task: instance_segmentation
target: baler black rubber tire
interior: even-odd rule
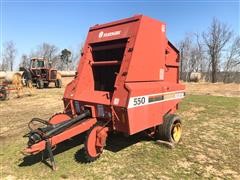
[[[38,89],[43,89],[44,88],[44,84],[43,80],[39,79],[41,80],[37,80],[37,84],[36,82],[37,86]]]
[[[61,79],[57,79],[55,82],[55,87],[57,88],[61,88],[62,87],[62,83]]]
[[[157,129],[156,136],[155,134],[156,139],[165,140],[166,140],[165,135],[164,126],[164,122],[158,126]]]
[[[164,117],[163,124],[159,125],[157,130],[156,137],[158,139],[170,142],[171,143],[177,144],[179,141],[176,142],[173,138],[172,135],[172,126],[177,123],[180,123],[181,125],[181,121],[180,118],[176,115],[172,114],[169,114]]]
[[[92,162],[96,160],[100,157],[101,153],[97,156],[95,157],[93,157],[89,154],[87,148],[88,150],[87,144],[88,138],[91,133],[91,132],[95,127],[100,126],[102,125],[99,123],[98,123],[94,125],[87,131],[84,143],[84,152],[83,150],[84,154],[84,159],[86,163],[88,163]]]

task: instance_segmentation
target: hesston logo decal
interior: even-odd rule
[[[102,32],[104,31],[99,32],[98,37],[100,38],[113,36],[122,34],[121,33],[120,29],[119,31],[107,32]]]

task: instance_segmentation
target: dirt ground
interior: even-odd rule
[[[47,165],[41,162],[41,156],[35,156],[26,157],[19,152],[26,146],[26,140],[22,136],[28,132],[27,124],[31,118],[36,117],[47,119],[57,112],[61,112],[63,108],[62,99],[64,88],[58,89],[52,87],[41,90],[35,90],[35,94],[29,97],[27,93],[21,98],[17,98],[13,92],[8,101],[0,102],[0,120],[1,124],[0,139],[0,179],[207,179],[240,179],[240,151],[239,147],[240,141],[239,137],[240,119],[239,108],[240,110],[239,85],[235,84],[201,84],[191,83],[186,85],[187,95],[182,102],[178,111],[178,115],[182,118],[183,124],[183,136],[181,141],[177,147],[173,149],[169,149],[163,146],[159,146],[151,139],[138,135],[128,138],[120,136],[116,136],[110,137],[105,150],[100,159],[95,162],[90,164],[86,164],[82,162],[82,158],[83,136],[78,136],[59,145],[54,152],[58,170],[53,173]],[[64,85],[72,79],[70,78],[64,78]]]

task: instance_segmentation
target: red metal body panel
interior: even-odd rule
[[[141,17],[141,22],[138,31],[130,64],[129,63],[128,74],[126,80],[127,82],[146,81],[159,81],[159,70],[164,67],[165,63],[163,60],[165,59],[165,51],[167,40],[165,36],[165,24],[145,16]]]
[[[83,54],[81,57],[76,78],[67,86],[64,95],[64,102],[72,102],[71,111],[73,116],[76,113],[73,101],[77,101],[82,106],[90,106],[95,117],[99,120],[111,120],[110,126],[113,129],[130,135],[149,128],[154,127],[162,123],[163,117],[166,113],[174,113],[178,106],[180,99],[184,97],[184,86],[179,84],[178,72],[179,60],[179,54],[177,49],[170,43],[166,37],[166,24],[145,16],[139,15],[134,17],[100,25],[96,25],[90,28],[83,50]]]

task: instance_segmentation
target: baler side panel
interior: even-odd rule
[[[165,75],[165,80],[166,82],[177,83],[179,82],[179,53],[173,45],[168,41],[167,48],[166,47],[165,62],[166,66]]]
[[[175,83],[163,82],[146,82],[126,83],[126,88],[127,86],[130,93],[130,98],[128,103],[127,112],[127,116],[128,124],[124,124],[128,127],[130,135],[141,131],[158,125],[162,123],[163,117],[166,113],[170,112],[174,113],[177,107],[177,105],[184,96],[184,86]],[[116,122],[116,127],[120,127],[124,125],[120,125],[122,121]]]
[[[144,16],[141,20],[133,51],[132,58],[130,63],[126,80],[127,82],[146,81],[156,81],[160,80],[160,69],[165,68],[165,52],[167,41],[165,34],[165,24],[150,18]]]
[[[173,66],[178,67],[179,65],[179,53],[171,43],[171,42],[168,41],[166,49],[165,58],[165,62],[166,66]]]
[[[138,21],[132,25],[132,28],[130,37],[129,37],[124,56],[120,70],[118,75],[116,79],[115,85],[115,89],[112,100],[111,104],[114,106],[120,107],[124,107],[126,108],[128,102],[128,98],[125,98],[129,96],[129,92],[127,90],[125,86],[125,82],[127,77],[129,66],[132,58],[132,54],[134,50],[135,46],[136,38],[138,31],[140,23],[140,21]]]
[[[161,123],[162,121],[162,104],[160,103],[152,104],[148,104],[148,99],[145,95],[161,93],[163,90],[161,84],[161,82],[138,82],[134,83],[126,83],[126,87],[128,88],[129,94],[130,95],[128,104],[127,109],[129,129],[129,134],[133,134],[139,132],[143,130],[157,125]],[[130,98],[134,99],[135,102],[131,105],[130,100],[131,102]],[[135,99],[134,98],[134,97],[139,97]]]

